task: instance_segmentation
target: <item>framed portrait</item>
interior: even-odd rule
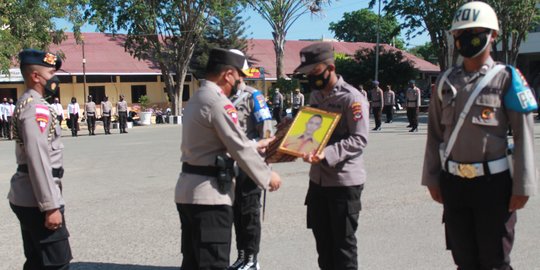
[[[303,107],[297,115],[279,146],[278,151],[287,154],[298,157],[302,157],[304,153],[311,153],[318,154],[323,150],[327,143],[341,117],[341,114],[326,111],[309,107]]]

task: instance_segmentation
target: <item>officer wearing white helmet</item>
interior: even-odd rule
[[[439,77],[436,86],[437,96],[431,99],[429,109],[428,134],[423,171],[422,182],[428,189],[433,200],[443,204],[443,214],[447,243],[458,269],[511,269],[509,255],[513,245],[516,211],[524,207],[529,197],[537,192],[537,182],[534,156],[533,111],[538,107],[529,86],[519,71],[514,67],[494,62],[490,56],[490,46],[497,36],[499,29],[497,17],[494,11],[488,4],[481,2],[469,2],[460,7],[456,13],[450,30],[455,40],[455,48],[464,58],[463,65],[451,67]],[[513,132],[513,154],[509,155],[511,147],[507,136],[510,126]]]

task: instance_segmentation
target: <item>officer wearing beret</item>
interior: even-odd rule
[[[305,153],[303,159],[307,162],[312,164],[309,175],[310,181],[305,202],[307,206],[307,227],[311,229],[315,237],[318,256],[318,262],[320,269],[357,269],[357,241],[355,235],[358,225],[359,214],[361,207],[361,195],[366,176],[363,153],[366,146],[369,130],[369,105],[366,97],[361,94],[357,89],[345,82],[341,76],[336,74],[333,49],[330,43],[321,42],[313,44],[302,49],[300,53],[301,65],[294,71],[307,75],[310,87],[313,91],[310,96],[310,106],[327,111],[341,114],[341,118],[323,151],[319,154]]]
[[[415,84],[415,80],[410,80],[409,83],[409,87],[406,92],[406,102],[405,104],[407,113],[407,117],[409,121],[409,125],[406,127],[411,127],[410,132],[418,132],[418,118],[419,108],[421,104],[421,92],[419,88]]]
[[[485,2],[469,2],[458,8],[450,30],[454,38],[456,50],[464,57],[462,65],[452,67],[438,77],[436,93],[431,99],[429,109],[428,132],[422,180],[422,184],[427,186],[433,200],[443,204],[443,214],[447,243],[458,269],[512,269],[509,256],[515,238],[516,210],[523,208],[531,195],[537,193],[537,183],[534,153],[534,128],[533,111],[538,107],[535,98],[520,72],[514,67],[494,62],[490,56],[491,43],[498,37],[499,25],[495,11]],[[510,126],[513,131],[513,154],[508,157],[510,147],[507,136]]]
[[[89,95],[87,100],[88,100],[85,104],[85,113],[87,125],[89,133],[89,135],[94,136],[95,134],[96,111],[96,105],[91,95]]]
[[[43,96],[52,96],[58,90],[59,80],[55,73],[61,66],[62,62],[55,54],[30,49],[26,49],[19,54],[21,72],[24,78],[26,89],[19,99],[13,117],[13,131],[16,142],[16,161],[18,165],[17,171],[12,178],[8,197],[12,209],[20,221],[25,256],[26,260],[23,269],[27,270],[40,269],[68,269],[72,257],[68,239],[69,235],[64,218],[64,200],[62,195],[61,182],[63,174],[62,159],[63,145],[60,139],[61,135],[61,129],[58,123],[55,110],[46,102]]]
[[[182,169],[176,186],[175,199],[180,217],[182,238],[182,269],[226,269],[229,265],[229,261],[233,219],[234,183],[234,161],[259,187],[273,191],[280,187],[281,179],[263,160],[259,153],[273,139],[265,139],[255,142],[248,139],[239,124],[237,110],[228,98],[236,93],[245,75],[242,71],[247,64],[245,56],[225,49],[213,49],[210,53],[206,69],[206,79],[201,82],[201,87],[187,103],[184,110],[181,150]]]
[[[374,116],[375,126],[376,127],[371,130],[378,131],[376,130],[381,130],[381,119],[383,108],[383,91],[379,86],[379,82],[377,81],[373,81],[374,88],[371,91],[371,104],[372,112]]]

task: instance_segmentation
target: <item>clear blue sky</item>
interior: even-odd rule
[[[328,29],[331,22],[336,22],[340,20],[345,12],[350,12],[368,7],[369,0],[334,0],[331,6],[326,7],[322,16],[317,16],[306,14],[296,21],[287,34],[287,39],[293,40],[306,39],[333,38],[333,33]],[[246,25],[249,26],[246,32],[249,38],[266,39],[272,39],[271,29],[268,23],[262,19],[260,15],[251,9],[247,9],[242,13],[242,17],[246,18]],[[404,35],[406,31],[402,29],[402,39],[408,43],[408,47],[412,47],[423,44],[429,41],[427,33],[408,41]],[[83,32],[96,32],[95,26],[88,25],[82,28]],[[58,25],[62,27],[66,27],[69,32],[70,26],[64,21],[58,21]],[[373,10],[377,12],[376,5]]]

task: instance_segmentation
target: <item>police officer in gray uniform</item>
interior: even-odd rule
[[[407,116],[410,124],[406,127],[411,127],[410,132],[418,132],[418,118],[419,108],[421,104],[421,92],[419,88],[415,86],[415,81],[411,80],[409,83],[409,87],[406,92],[406,100]]]
[[[119,125],[120,133],[128,133],[126,130],[127,120],[128,114],[127,109],[128,111],[127,103],[124,99],[124,95],[120,95],[119,99],[120,99],[117,104],[117,111],[119,118]]]
[[[267,146],[271,139],[265,139],[255,142],[248,139],[239,124],[237,110],[227,97],[234,95],[245,75],[242,70],[247,67],[247,61],[243,55],[223,49],[213,49],[210,53],[206,71],[206,80],[203,80],[199,89],[185,106],[181,148],[182,171],[176,186],[175,200],[180,217],[182,234],[182,269],[226,269],[229,265],[229,260],[233,218],[234,184],[234,160],[245,173],[262,188],[272,191],[279,189],[281,180],[278,174],[271,171],[260,155],[258,150]]]
[[[371,90],[371,104],[372,112],[374,116],[375,126],[372,130],[376,131],[381,129],[382,122],[381,119],[383,107],[383,92],[382,90],[379,86],[379,82],[377,81],[373,81],[374,89]]]
[[[330,43],[321,42],[303,48],[300,53],[302,62],[295,72],[306,74],[308,78],[310,87],[313,91],[310,96],[310,106],[323,110],[342,114],[341,118],[327,145],[320,154],[304,153],[304,161],[311,163],[309,187],[305,202],[307,206],[307,227],[311,229],[315,237],[318,256],[318,262],[320,269],[336,270],[341,269],[357,269],[357,241],[355,235],[358,225],[359,213],[361,209],[361,195],[366,177],[366,173],[363,158],[363,152],[367,144],[369,129],[369,105],[367,99],[355,88],[344,81],[342,77],[336,74],[333,49]]]
[[[61,182],[63,174],[63,145],[60,139],[61,135],[61,129],[56,118],[56,111],[44,100],[43,95],[51,96],[58,90],[59,78],[53,74],[61,67],[61,61],[56,55],[31,49],[26,49],[19,54],[21,69],[25,82],[26,90],[18,100],[13,117],[13,131],[16,142],[16,159],[18,166],[17,171],[12,178],[8,197],[12,209],[20,221],[24,250],[26,260],[23,270],[48,269],[69,269],[69,263],[72,258],[64,216],[64,200],[62,195]]]
[[[85,112],[86,120],[88,127],[89,135],[95,135],[95,131],[96,113],[96,105],[93,101],[93,98],[90,94],[88,97],[88,101],[85,105]]]
[[[105,96],[102,102],[101,103],[101,117],[103,122],[104,130],[106,135],[111,134],[110,131],[110,126],[112,109],[112,105],[110,101],[108,100],[108,96]]]
[[[261,235],[261,225],[260,206],[261,190],[257,185],[247,174],[240,170],[240,173],[236,180],[235,198],[233,207],[234,213],[234,223],[238,256],[237,260],[227,269],[232,270],[257,270],[260,268],[257,260],[257,255],[259,251]],[[239,124],[249,139],[257,141],[261,139],[269,137],[272,133],[272,115],[263,95],[260,91],[242,83],[237,94],[230,99],[237,110]]]
[[[391,85],[386,85],[386,89],[383,93],[384,109],[383,109],[386,115],[386,119],[385,123],[391,123],[393,122],[393,118],[395,102],[395,94],[393,90],[391,89]]]
[[[517,210],[524,207],[529,197],[537,192],[537,180],[534,156],[534,127],[533,112],[537,107],[534,96],[520,72],[513,67],[495,63],[490,56],[491,43],[497,38],[499,29],[497,17],[493,9],[485,2],[468,2],[459,8],[453,20],[451,32],[455,40],[456,49],[464,58],[463,64],[449,69],[437,79],[436,95],[432,96],[429,108],[428,132],[422,180],[422,184],[427,186],[433,200],[443,204],[443,215],[447,244],[459,269],[484,269],[511,270],[509,254],[513,245]],[[511,125],[514,135],[513,155],[507,156],[509,147],[507,134]]]

